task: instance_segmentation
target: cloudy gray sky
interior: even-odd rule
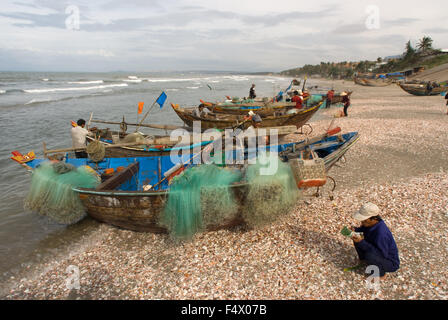
[[[435,47],[448,49],[448,18],[446,0],[348,0],[344,1],[324,0],[268,0],[119,0],[2,0],[0,8],[0,70],[18,71],[142,71],[209,70],[248,71],[279,71],[307,64],[315,64],[321,61],[355,61],[399,54],[404,50],[405,43],[409,40],[415,45],[422,36],[427,35],[433,37]]]

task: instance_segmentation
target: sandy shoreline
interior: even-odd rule
[[[358,130],[361,140],[347,153],[347,163],[333,169],[329,174],[337,180],[337,187],[334,201],[323,198],[308,198],[298,203],[293,212],[271,226],[255,230],[240,229],[199,234],[190,242],[179,244],[172,242],[167,236],[132,232],[101,224],[95,233],[87,236],[71,253],[52,262],[36,266],[38,272],[11,279],[3,287],[3,297],[9,299],[61,299],[72,298],[95,299],[373,299],[448,299],[448,269],[446,263],[448,256],[447,231],[448,223],[448,146],[448,120],[443,97],[416,97],[406,93],[396,86],[373,88],[357,86],[350,82],[334,81],[335,90],[354,90],[348,118],[339,118],[335,121],[345,132]],[[342,226],[354,224],[350,214],[366,201],[376,202],[383,211],[382,215],[397,240],[402,265],[399,271],[382,283],[380,292],[368,289],[362,272],[343,272],[343,268],[356,265],[356,255],[350,240],[345,239],[338,233]],[[80,269],[80,291],[71,291],[66,288],[67,268],[70,264]],[[327,127],[333,116],[340,108],[333,108],[322,113],[313,124],[315,134]]]

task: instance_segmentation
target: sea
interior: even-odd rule
[[[144,102],[144,114],[163,91],[167,94],[167,99],[162,108],[156,105],[146,119],[144,123],[166,124],[183,126],[182,122],[170,107],[172,102],[183,107],[200,105],[200,99],[214,102],[224,100],[226,96],[235,97],[247,97],[252,84],[256,85],[256,92],[258,97],[272,96],[288,87],[292,79],[273,75],[260,75],[219,72],[188,72],[128,73],[124,72],[104,73],[79,73],[11,72],[0,72],[0,136],[3,140],[0,145],[0,283],[25,269],[52,256],[76,242],[84,235],[97,230],[99,223],[89,218],[75,225],[67,226],[54,223],[42,216],[24,209],[24,200],[28,192],[31,176],[25,169],[10,159],[12,151],[16,150],[24,154],[34,149],[37,157],[43,157],[43,141],[48,149],[67,148],[71,147],[71,122],[82,118],[88,121],[92,114],[93,119],[120,122],[124,117],[127,122],[135,122],[143,117],[137,113],[139,102]],[[150,134],[166,134],[155,129],[142,128],[138,130]],[[325,93],[328,88],[319,88],[318,80],[309,80],[307,86],[315,85]],[[106,125],[91,123],[101,129]],[[112,129],[118,130],[118,126],[108,125]]]

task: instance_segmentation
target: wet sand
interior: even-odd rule
[[[328,86],[334,85],[336,90],[353,90],[352,105],[347,118],[333,118],[342,108],[336,107],[323,111],[313,122],[314,134],[322,133],[332,119],[344,132],[359,131],[360,141],[346,154],[346,163],[333,168],[329,174],[338,181],[333,201],[329,200],[325,189],[321,198],[307,197],[298,203],[293,212],[270,226],[254,230],[242,228],[199,234],[190,242],[175,244],[168,236],[133,232],[98,224],[97,230],[86,235],[57,258],[35,266],[4,283],[2,297],[9,299],[350,299],[448,299],[447,243],[448,211],[448,162],[448,120],[443,97],[416,97],[408,94],[396,86],[377,88],[357,86],[349,82],[328,82]],[[382,211],[382,215],[395,237],[400,252],[401,268],[380,284],[379,291],[367,287],[365,270],[344,273],[343,268],[355,265],[357,260],[351,241],[340,235],[339,230],[345,225],[355,224],[350,215],[365,201],[375,202]],[[65,286],[69,275],[67,268],[72,265],[80,269],[80,290],[70,290]],[[291,140],[304,138],[299,136],[290,136]]]

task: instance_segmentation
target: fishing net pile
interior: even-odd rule
[[[72,187],[95,188],[100,182],[98,175],[89,167],[83,166],[77,168],[69,164],[62,162],[53,163],[47,162],[42,164],[33,171],[30,189],[25,201],[25,208],[36,212],[49,218],[53,221],[63,224],[73,224],[84,218],[85,212],[81,202],[77,193],[72,190]]]
[[[103,160],[105,155],[105,146],[99,141],[95,140],[95,141],[90,142],[86,148],[86,151],[90,160],[94,162],[99,162]]]
[[[300,195],[291,167],[286,163],[282,162],[276,154],[263,153],[258,156],[256,163],[248,166],[246,174],[246,178],[249,185],[249,189],[246,198],[246,205],[242,215],[246,223],[252,227],[259,227],[271,223],[283,215],[288,214],[295,205]]]
[[[230,187],[231,184],[241,179],[241,174],[238,170],[234,170],[225,168],[220,168],[214,165],[203,165],[193,167],[185,171],[180,175],[173,178],[168,199],[163,212],[161,224],[167,227],[171,234],[176,238],[187,239],[192,237],[196,233],[205,230],[208,226],[221,224],[235,216],[238,210],[238,206],[235,200],[234,195]]]
[[[311,95],[307,101],[306,100],[306,105],[309,106],[313,106],[317,104],[324,99],[323,98],[321,95]]]
[[[125,136],[120,143],[140,143],[145,144],[145,137],[142,133],[138,132],[134,132],[136,133],[131,133]]]
[[[248,165],[245,170],[228,167],[222,168],[212,164],[193,167],[173,179],[165,208],[161,218],[161,224],[167,227],[173,237],[179,239],[187,239],[192,237],[195,233],[231,224],[236,221],[243,220],[251,227],[258,227],[274,221],[280,216],[289,213],[297,201],[299,193],[291,170],[288,164],[284,163],[275,155],[264,154],[260,156],[255,164]],[[237,186],[231,186],[236,182],[243,182]]]

